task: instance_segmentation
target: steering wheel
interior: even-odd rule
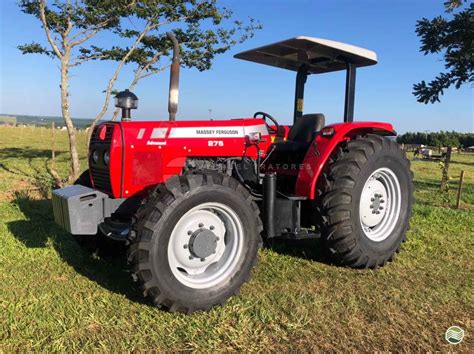
[[[264,120],[267,128],[270,134],[275,134],[277,133],[279,129],[279,125],[275,118],[270,115],[270,114],[264,112],[258,111],[260,112],[256,112],[253,117],[255,118],[259,118],[260,115],[263,120]],[[267,123],[266,120],[269,119],[275,126],[275,128],[274,128]]]

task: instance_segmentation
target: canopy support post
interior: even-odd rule
[[[344,118],[345,123],[353,122],[354,118],[354,108],[355,94],[356,72],[356,66],[352,63],[347,62],[346,81],[345,95]]]
[[[308,74],[308,65],[302,64],[297,72],[296,81],[295,95],[294,110],[294,123],[303,115],[304,95],[304,89]]]

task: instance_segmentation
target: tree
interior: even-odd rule
[[[441,131],[441,132],[433,134],[432,140],[433,144],[439,147],[446,147],[446,151],[442,168],[442,174],[441,183],[440,187],[441,191],[448,191],[449,172],[450,162],[451,162],[452,148],[459,146],[459,134],[455,132],[447,132]]]
[[[446,13],[453,14],[452,19],[449,20],[440,16],[430,20],[426,18],[417,21],[416,32],[421,41],[420,51],[425,55],[443,53],[443,57],[446,71],[441,73],[434,79],[428,83],[423,80],[413,86],[413,94],[417,97],[417,101],[425,104],[430,103],[440,102],[440,97],[446,89],[453,85],[457,90],[465,83],[474,81],[472,54],[472,44],[474,40],[474,23],[473,19],[474,9],[474,4],[470,2],[466,8],[462,9],[467,0],[450,0],[444,3]]]
[[[116,68],[104,91],[104,102],[94,120],[93,127],[107,113],[115,83],[124,67],[129,64],[134,65],[134,76],[128,88],[132,88],[141,80],[167,68],[172,45],[164,31],[172,31],[180,42],[182,65],[189,68],[196,68],[201,71],[209,69],[215,56],[226,52],[234,45],[252,37],[255,31],[262,27],[250,17],[248,24],[232,19],[232,13],[229,9],[217,7],[217,0],[54,0],[49,4],[44,0],[22,0],[18,3],[22,11],[37,18],[40,22],[45,34],[47,46],[34,42],[17,47],[24,54],[42,54],[60,61],[61,109],[69,137],[70,163],[69,184],[79,177],[80,165],[77,149],[76,134],[70,113],[69,82],[71,71],[87,62],[95,60],[105,60],[117,62]],[[104,31],[116,37],[115,44],[105,48],[97,45],[94,41],[95,37]]]
[[[474,146],[474,133],[461,133],[452,131],[447,133],[442,131],[440,132],[434,132],[430,133],[424,132],[418,132],[414,133],[412,132],[407,132],[401,135],[397,135],[397,142],[405,144],[420,144],[427,145],[440,148],[445,146],[460,147],[458,146],[467,147]],[[448,133],[449,140],[443,136]]]

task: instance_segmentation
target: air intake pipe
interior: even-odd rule
[[[174,34],[168,31],[167,36],[173,43],[173,55],[170,73],[169,98],[168,105],[169,121],[175,121],[178,106],[179,88],[180,55],[179,50],[179,44]]]

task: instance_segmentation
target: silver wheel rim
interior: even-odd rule
[[[171,270],[176,279],[185,286],[197,289],[203,289],[212,287],[230,278],[235,272],[242,254],[244,233],[241,220],[233,210],[224,204],[215,202],[207,202],[192,208],[181,217],[173,229],[168,246],[168,259]]]
[[[376,242],[381,242],[390,236],[398,221],[401,208],[401,190],[399,180],[393,171],[386,167],[375,170],[366,181],[362,191],[359,206],[359,213],[362,230],[369,239]]]

